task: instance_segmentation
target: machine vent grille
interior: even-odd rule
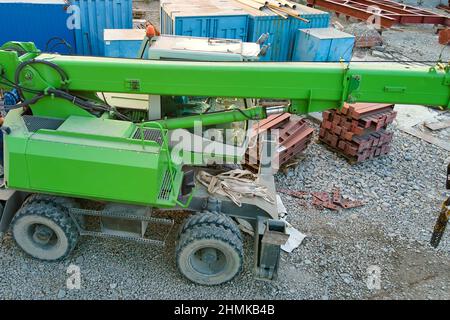
[[[158,129],[152,129],[146,128],[142,130],[143,132],[143,139],[149,141],[154,141],[161,145],[162,145],[162,135],[160,130]],[[137,129],[133,136],[133,139],[141,140],[141,129]]]
[[[62,124],[64,120],[52,118],[41,117],[29,115],[23,115],[22,117],[25,124],[29,132],[35,132],[39,130],[40,129],[46,129],[55,130],[59,128]]]
[[[169,170],[166,170],[163,177],[163,181],[161,187],[158,198],[160,200],[169,200],[172,189],[172,183],[170,175],[171,175]]]

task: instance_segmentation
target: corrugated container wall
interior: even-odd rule
[[[270,45],[265,56],[260,58],[261,61],[278,61],[278,58],[282,56],[283,51],[287,50],[287,44],[285,43],[284,30],[286,23],[285,19],[283,19],[278,16],[250,16],[249,25],[249,32],[247,38],[249,42],[253,42],[257,41],[260,36],[265,33],[269,33],[269,38],[265,44]]]
[[[190,4],[184,4],[162,3],[160,15],[161,21],[161,33],[169,35],[222,38],[235,39],[240,39],[245,42],[247,38],[248,16],[243,10],[237,9],[218,8],[213,6],[197,6]]]
[[[75,34],[77,53],[81,55],[104,56],[104,42],[103,37],[104,29],[130,29],[133,27],[132,20],[132,0],[70,0],[70,3],[79,7],[81,19],[81,28],[75,30]]]
[[[297,10],[303,18],[310,21],[307,23],[292,17],[285,19],[266,9],[258,10],[236,1],[230,0],[193,0],[189,2],[177,0],[167,0],[161,2],[161,30],[163,34],[167,34],[208,37],[235,38],[254,43],[263,33],[269,33],[269,38],[266,44],[270,44],[267,54],[259,60],[264,61],[291,61],[294,47],[296,33],[298,29],[313,28],[329,28],[330,20],[329,13],[297,4]],[[234,12],[239,12],[248,16],[247,35],[239,35],[235,30],[244,30],[243,20],[237,20],[233,17],[219,14],[226,12]],[[211,25],[208,19],[216,19],[217,29],[223,32],[209,33],[204,31],[207,24]]]
[[[67,28],[67,20],[69,17],[67,10],[67,4],[62,0],[49,0],[19,1],[15,2],[10,0],[6,1],[0,0],[0,45],[10,41],[34,42],[39,49],[45,51],[57,52],[63,54],[70,54],[75,52],[75,41],[74,30]],[[64,46],[62,39],[68,44]],[[53,38],[55,39],[49,42]]]
[[[313,28],[327,28],[330,23],[330,17],[328,13],[318,10],[298,5],[296,10],[301,13],[301,18],[308,20],[310,23],[291,17],[285,19],[265,9],[263,10],[245,9],[250,13],[249,30],[247,41],[252,42],[257,41],[260,36],[265,33],[269,33],[269,38],[267,42],[270,46],[266,55],[259,60],[264,61],[291,61],[295,42],[296,33],[298,29]]]

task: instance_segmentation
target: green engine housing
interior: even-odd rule
[[[183,176],[181,166],[176,166],[170,161],[167,144],[164,140],[164,130],[156,128],[141,128],[131,122],[106,119],[71,116],[64,120],[60,119],[21,115],[23,109],[15,109],[8,114],[5,124],[12,129],[10,134],[5,136],[5,165],[6,179],[9,188],[37,192],[49,193],[69,196],[164,207],[175,207]]]

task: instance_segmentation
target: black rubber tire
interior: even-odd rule
[[[231,231],[242,241],[242,235],[239,228],[235,222],[229,217],[224,214],[215,212],[204,211],[196,214],[192,215],[185,220],[180,230],[180,236],[188,230],[196,226],[201,225],[207,225],[220,226]]]
[[[49,202],[49,203],[37,201],[30,201],[19,210],[12,221],[12,232],[14,240],[21,249],[29,255],[39,260],[46,261],[59,261],[65,259],[74,249],[79,239],[80,235],[76,226],[66,210],[57,204]],[[55,243],[51,246],[47,247],[37,244],[32,235],[32,228],[36,225],[42,225],[54,232],[52,235]]]
[[[188,229],[181,235],[176,248],[176,261],[179,271],[188,279],[198,284],[211,286],[225,283],[235,278],[243,270],[243,245],[241,240],[229,229],[219,226],[208,224],[199,224]],[[204,262],[195,255],[205,249],[212,249],[217,253],[216,257],[218,264],[222,265],[217,272],[211,272],[211,263]],[[220,255],[220,264],[218,261]]]

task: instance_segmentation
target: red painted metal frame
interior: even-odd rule
[[[375,16],[379,18],[380,23],[382,27],[389,28],[397,23],[402,24],[439,24],[447,26],[450,26],[450,18],[436,13],[411,6],[401,4],[387,0],[308,0],[308,5],[313,6],[319,6],[334,11],[339,14],[342,14],[356,18],[360,20],[367,21]]]

